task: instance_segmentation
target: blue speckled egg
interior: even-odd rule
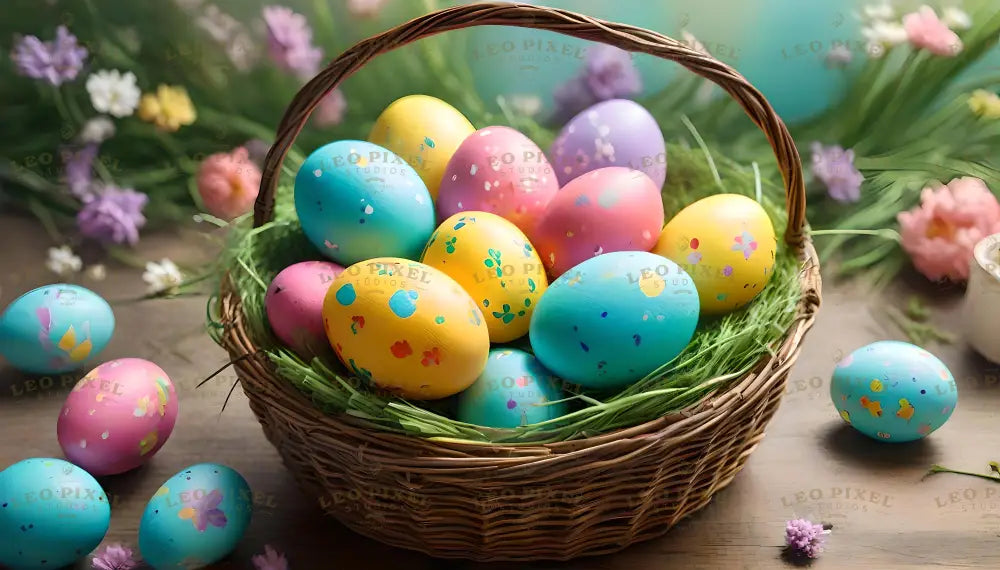
[[[328,144],[314,151],[303,164],[297,174],[294,187],[295,208],[305,235],[327,257],[344,266],[376,257],[417,258],[436,226],[434,206],[426,186],[415,170],[404,160],[389,150],[369,142],[353,140],[343,140]]]
[[[511,428],[538,423],[557,418],[568,412],[566,402],[547,404],[563,398],[560,388],[561,380],[545,369],[533,355],[520,349],[495,348],[490,351],[485,369],[473,385],[458,395],[458,421],[493,428]]]
[[[110,506],[107,496],[99,484],[89,473],[64,460],[51,458],[33,458],[18,462],[0,472],[0,564],[15,569],[60,568],[84,557],[100,544],[108,530],[110,522]]]
[[[906,442],[923,438],[943,425],[954,411],[957,401],[957,391],[954,379],[946,365],[926,350],[908,343],[896,341],[879,341],[860,348],[843,358],[836,366],[831,383],[831,397],[842,419],[862,433],[879,441]]]
[[[167,480],[154,495],[147,505],[141,520],[138,537],[141,554],[144,560],[156,570],[201,568],[217,562],[234,550],[249,525],[252,512],[252,494],[247,482],[239,473],[229,467],[212,463],[203,463],[188,467]]]
[[[113,311],[107,302],[97,294],[85,288],[70,284],[53,284],[34,289],[15,299],[0,316],[0,352],[13,367],[25,372],[37,374],[56,374],[88,366],[110,341],[115,327]]]
[[[544,366],[560,377],[582,386],[597,389],[618,388],[641,379],[678,355],[689,344],[697,325],[699,314],[699,296],[691,278],[681,267],[666,258],[647,252],[628,251],[608,253],[591,258],[573,267],[553,282],[539,300],[529,326],[529,338],[536,356]]]

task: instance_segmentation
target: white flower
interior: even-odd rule
[[[887,21],[893,19],[895,12],[890,3],[884,1],[878,4],[871,4],[864,6],[863,11],[864,16],[867,20],[874,21]]]
[[[348,10],[354,17],[370,17],[377,14],[385,0],[348,0]]]
[[[250,68],[255,61],[257,54],[256,45],[240,22],[213,4],[205,6],[203,14],[196,19],[196,24],[210,36],[217,43],[222,46],[230,60],[238,70],[244,71]]]
[[[72,250],[69,246],[62,246],[57,248],[49,248],[46,264],[47,268],[57,275],[63,276],[81,271],[82,265],[82,261]]]
[[[82,143],[101,143],[115,135],[116,130],[112,121],[107,116],[98,116],[87,121],[81,130],[79,137]]]
[[[106,267],[102,264],[96,264],[88,267],[85,272],[87,276],[91,279],[95,281],[103,281],[106,277]]]
[[[530,117],[535,116],[542,108],[542,99],[536,95],[524,94],[515,94],[510,97],[510,102],[512,109],[523,115]]]
[[[895,22],[876,21],[869,26],[862,28],[861,33],[868,40],[867,45],[867,50],[870,56],[874,58],[878,58],[885,54],[887,48],[902,44],[908,41],[908,35],[905,29],[901,23]]]
[[[825,58],[826,65],[830,67],[835,67],[847,65],[852,61],[853,55],[848,47],[843,44],[837,44],[830,49]]]
[[[139,102],[141,93],[136,83],[136,77],[131,71],[124,74],[117,70],[101,70],[89,76],[86,83],[86,88],[90,96],[92,105],[98,112],[107,113],[119,118],[132,115]]]
[[[957,6],[949,6],[942,9],[942,21],[951,29],[956,30],[969,30],[972,26],[972,21],[970,15]]]
[[[151,262],[147,262],[142,278],[148,285],[148,292],[151,294],[156,294],[174,289],[182,283],[182,276],[180,271],[173,261],[167,258],[163,258],[159,263]]]

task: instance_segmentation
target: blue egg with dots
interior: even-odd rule
[[[687,347],[697,327],[700,309],[698,292],[691,277],[678,265],[665,257],[643,251],[624,251],[599,255],[574,266],[552,283],[539,300],[529,326],[529,338],[535,355],[544,366],[558,376],[586,388],[599,389],[621,388],[643,378],[677,356]]]
[[[562,381],[545,368],[534,355],[516,348],[495,348],[490,351],[486,366],[474,384],[458,395],[457,419],[462,422],[492,428],[513,428],[537,424],[558,418],[569,412],[561,388]]]
[[[344,266],[377,257],[395,257],[417,259],[436,225],[434,206],[426,185],[414,169],[395,153],[370,142],[354,140],[341,140],[324,145],[310,154],[295,176],[294,203],[303,231],[311,243],[328,258]]]

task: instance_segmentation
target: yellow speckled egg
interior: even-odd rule
[[[449,161],[464,140],[476,130],[470,121],[456,109],[442,100],[424,95],[409,95],[394,101],[378,117],[368,137],[368,141],[389,149],[402,158],[413,167],[424,182],[433,199],[437,199],[439,186]]]
[[[508,342],[527,334],[535,304],[547,287],[545,271],[538,254],[518,227],[506,219],[492,213],[469,211],[453,215],[445,220],[432,235],[421,257],[422,262],[447,274],[460,284],[484,313],[491,341],[497,343]]]
[[[770,219],[758,202],[745,196],[733,194],[719,194],[698,200],[683,209],[665,225],[652,252],[668,258],[682,267],[693,279],[699,294],[702,314],[724,314],[745,305],[761,292],[768,282],[773,271],[777,244],[775,232]]]
[[[416,400],[433,400],[453,395],[472,385],[486,366],[490,344],[486,323],[477,305],[455,280],[437,269],[415,261],[400,258],[384,257],[360,262],[346,268],[330,285],[322,309],[324,326],[327,336],[337,355],[354,374],[403,397]]]

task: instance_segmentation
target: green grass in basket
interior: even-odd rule
[[[223,264],[241,298],[249,335],[271,358],[280,376],[298,387],[326,414],[344,413],[365,419],[389,431],[422,437],[509,443],[545,443],[591,436],[619,428],[636,425],[688,407],[714,391],[720,390],[749,370],[781,340],[793,320],[799,295],[798,262],[779,239],[776,267],[770,283],[748,307],[720,318],[703,319],[690,345],[676,359],[618,393],[566,394],[571,400],[571,412],[556,420],[518,428],[500,430],[464,424],[447,417],[454,399],[430,403],[414,403],[380,393],[348,373],[333,354],[307,362],[281,346],[267,326],[263,299],[270,280],[282,269],[298,261],[323,258],[302,234],[291,199],[291,186],[279,187],[274,221],[258,229],[250,229],[246,221],[235,227]],[[783,189],[754,175],[754,170],[722,157],[709,155],[708,149],[670,143],[668,180],[663,193],[667,220],[686,205],[708,195],[724,192],[748,195],[760,200],[780,235],[786,223]]]

